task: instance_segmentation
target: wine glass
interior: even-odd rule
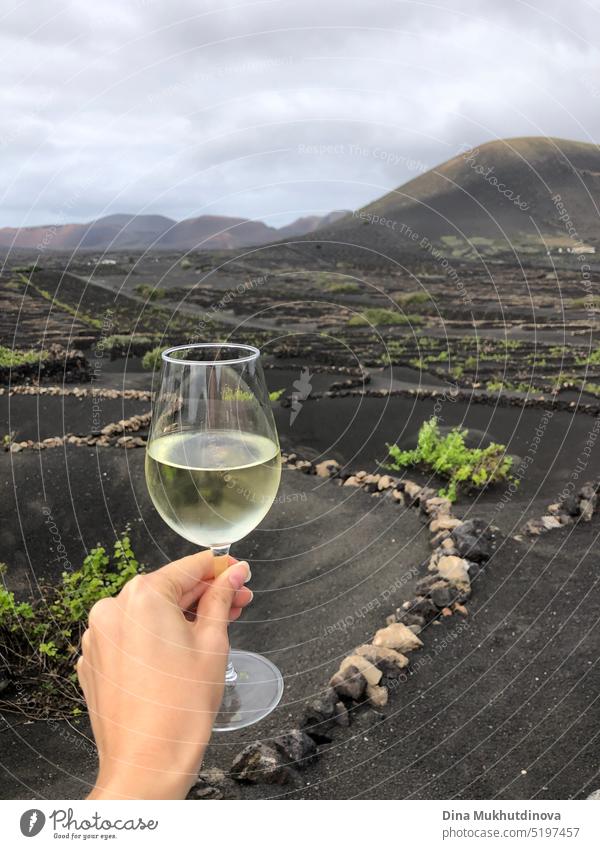
[[[230,545],[242,539],[260,523],[272,505],[280,483],[281,463],[278,438],[258,349],[248,345],[201,343],[174,347],[163,351],[160,388],[154,402],[145,463],[146,482],[151,499],[162,518],[177,534],[200,546],[210,548],[215,558],[215,575],[227,567]],[[227,664],[224,699],[214,725],[214,730],[235,730],[259,721],[277,707],[283,692],[283,680],[280,672],[270,660],[251,652],[231,650]]]

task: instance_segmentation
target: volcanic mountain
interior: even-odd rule
[[[462,152],[353,213],[337,211],[324,216],[307,216],[278,229],[256,220],[206,215],[177,222],[159,215],[111,215],[86,224],[49,225],[44,227],[0,229],[0,246],[41,250],[173,250],[232,249],[298,239],[330,245],[327,250],[348,252],[348,245],[364,249],[371,255],[423,250],[427,243],[444,245],[448,253],[460,256],[472,249],[492,253],[509,249],[544,251],[557,246],[572,247],[582,243],[600,247],[600,146],[548,137],[525,137],[490,142]]]
[[[260,221],[222,216],[206,215],[177,222],[161,215],[143,215],[113,214],[88,223],[51,225],[19,228],[0,228],[0,247],[28,249],[41,252],[47,250],[67,251],[84,250],[104,251],[157,249],[162,250],[225,249],[265,244],[293,236],[302,236],[347,214],[344,210],[325,215],[301,218],[278,230]]]
[[[545,137],[531,137],[495,141],[467,150],[412,180],[329,227],[320,229],[309,238],[345,242],[384,252],[411,247],[417,249],[423,239],[452,246],[475,239],[475,244],[482,244],[487,240],[506,244],[533,242],[544,248],[546,236],[556,244],[556,237],[561,237],[567,245],[575,246],[579,241],[598,243],[600,230],[600,147],[592,144]]]

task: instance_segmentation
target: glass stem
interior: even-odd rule
[[[224,545],[222,546],[212,546],[211,548],[215,562],[214,569],[215,577],[222,573],[228,566],[229,561],[228,557],[230,545]],[[225,675],[225,685],[233,685],[237,679],[237,673],[230,658],[227,664]]]

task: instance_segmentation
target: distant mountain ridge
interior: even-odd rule
[[[384,253],[400,250],[418,250],[428,243],[444,243],[450,250],[459,243],[475,239],[475,244],[485,246],[486,241],[510,245],[528,240],[544,250],[546,237],[550,244],[559,237],[573,244],[589,241],[600,246],[600,149],[599,145],[548,137],[523,137],[493,141],[462,151],[456,156],[424,173],[330,226],[321,227],[310,237],[327,241],[348,243]]]
[[[0,228],[0,248],[12,247],[42,250],[194,250],[235,249],[297,239],[307,243],[328,243],[329,254],[364,248],[373,257],[428,250],[427,244],[442,245],[449,255],[460,257],[476,251],[492,254],[513,249],[518,243],[524,251],[545,252],[547,248],[589,243],[600,248],[600,149],[599,145],[548,137],[522,137],[492,141],[464,151],[354,212],[337,211],[324,215],[305,216],[278,229],[260,221],[209,214],[177,222],[159,215],[111,215],[89,223],[27,228]]]
[[[263,222],[226,216],[208,215],[178,221],[159,215],[143,215],[113,214],[91,222],[19,228],[0,228],[0,247],[36,250],[72,251],[76,250],[107,251],[156,249],[161,250],[230,249],[265,244],[288,238],[303,236],[323,226],[328,226],[349,213],[345,211],[335,211],[323,216],[312,216],[301,218],[281,228],[271,227]]]

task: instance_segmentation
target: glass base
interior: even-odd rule
[[[282,697],[284,686],[282,675],[276,666],[268,659],[255,653],[237,650],[230,650],[229,659],[238,675],[234,683],[226,683],[223,700],[213,726],[214,731],[229,731],[241,729],[259,721],[273,711]]]

